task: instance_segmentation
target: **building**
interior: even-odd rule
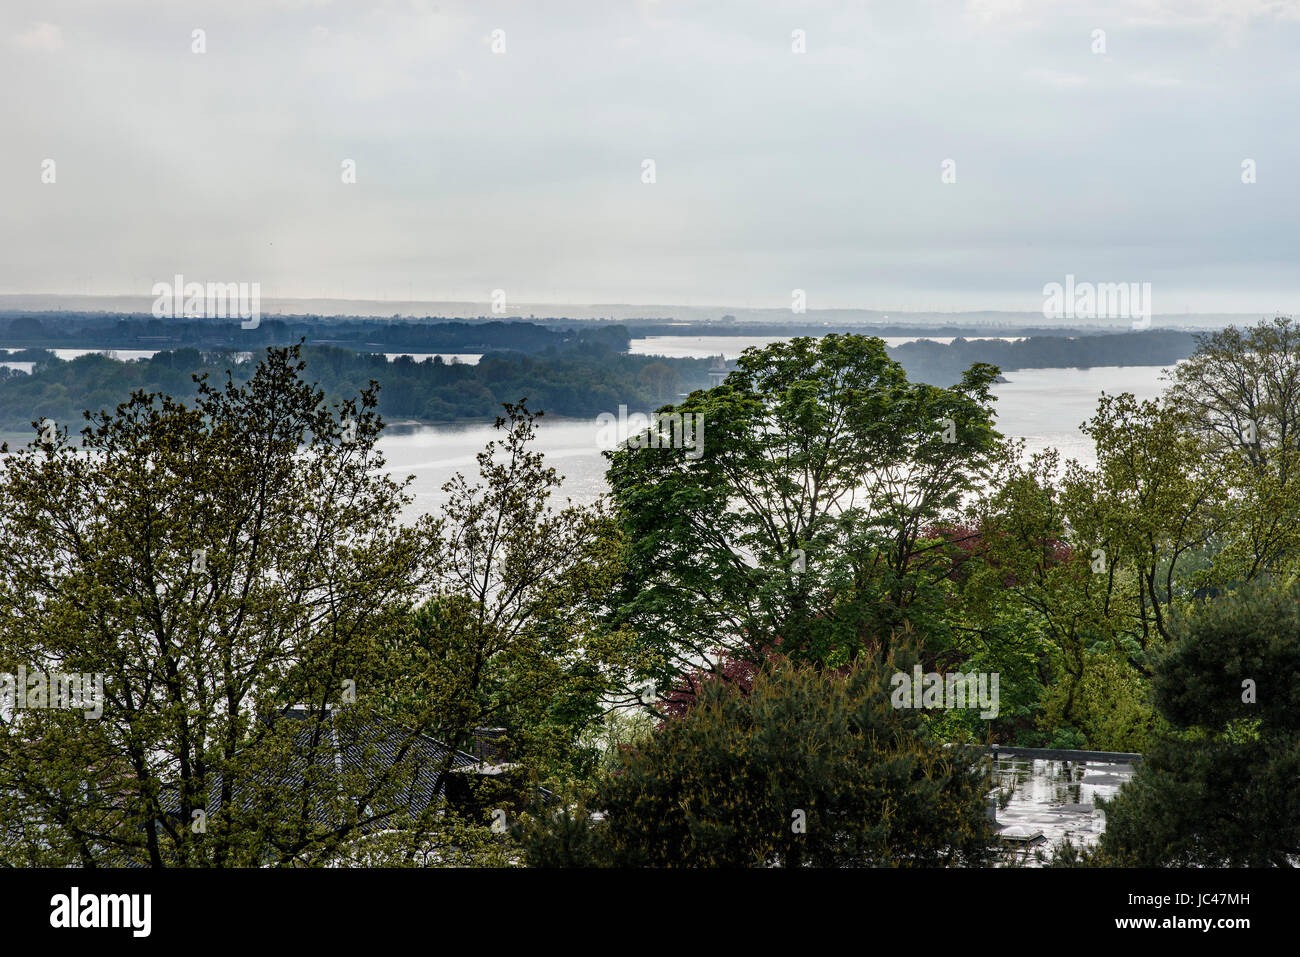
[[[710,388],[722,385],[728,375],[728,371],[725,358],[720,354],[713,358],[713,363],[708,373]]]

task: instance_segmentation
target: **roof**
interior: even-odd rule
[[[323,829],[340,826],[338,802],[326,800],[331,783],[363,775],[368,783],[382,782],[403,761],[406,767],[395,777],[407,783],[403,793],[379,817],[361,827],[362,833],[383,829],[390,814],[404,810],[415,816],[425,811],[440,792],[438,778],[442,770],[491,770],[493,765],[423,734],[413,734],[392,722],[372,717],[362,722],[347,720],[346,709],[330,709],[319,723],[307,720],[315,715],[299,707],[286,709],[280,717],[304,723],[302,729],[293,735],[291,747],[280,767],[268,767],[262,774],[264,786],[252,790],[277,795],[277,802],[286,794],[300,794],[308,785],[308,773],[311,769],[317,796],[310,806],[311,821]],[[219,771],[209,776],[206,812],[209,818],[217,814],[221,806],[222,777]],[[165,786],[159,798],[165,812],[179,818],[181,805],[178,783]],[[255,794],[235,794],[233,798],[251,812]]]

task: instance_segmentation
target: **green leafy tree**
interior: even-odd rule
[[[1060,488],[1060,455],[1053,448],[1024,459],[1021,442],[1006,447],[986,488],[969,503],[964,534],[949,536],[964,552],[954,574],[960,600],[952,607],[964,639],[959,646],[983,661],[983,669],[1000,672],[1009,705],[1018,698],[1024,702],[1018,714],[1008,710],[1006,722],[1018,721],[1018,727],[1010,728],[1012,743],[1043,744],[1038,726],[1047,686],[1061,690],[1064,719],[1073,720],[1077,685],[1083,679],[1087,649],[1106,634],[1105,596],[1102,579],[1092,573],[1091,553],[1072,544],[1065,500]]]
[[[1212,455],[1225,459],[1240,450],[1255,469],[1274,471],[1284,482],[1298,476],[1294,454],[1280,457],[1268,454],[1279,449],[1295,450],[1300,428],[1300,325],[1290,318],[1278,317],[1244,330],[1234,326],[1199,337],[1196,353],[1172,369],[1169,399],[1185,410]]]
[[[680,387],[680,373],[669,364],[662,362],[652,362],[643,367],[638,375],[638,381],[657,403],[667,403],[677,398],[677,393]]]
[[[1157,659],[1154,692],[1158,707],[1173,730],[1157,738],[1137,772],[1116,798],[1104,804],[1108,821],[1094,862],[1160,866],[1296,866],[1300,861],[1300,691],[1300,590],[1254,586],[1235,595],[1212,600],[1179,626],[1179,641]]]
[[[1141,568],[1148,573],[1173,566],[1167,553],[1178,547],[1163,523],[1147,521],[1144,505],[1161,502],[1166,514],[1195,515],[1195,503],[1170,495],[1157,499],[1163,484],[1183,489],[1159,470],[1173,468],[1148,420],[1133,422],[1136,411],[1130,396],[1104,398],[1090,427],[1099,445],[1100,466],[1088,469],[1075,461],[1062,468],[1059,453],[1050,449],[1025,459],[1018,447],[1008,449],[985,493],[973,501],[966,520],[978,545],[962,565],[960,604],[954,607],[980,639],[982,669],[1000,671],[1011,703],[1030,694],[1023,682],[1033,682],[1036,705],[1020,710],[1022,722],[1013,739],[1025,744],[1138,751],[1157,719],[1148,699],[1142,621],[1151,622],[1150,603],[1143,605]],[[1170,582],[1149,576],[1145,581],[1168,607]],[[1158,418],[1159,410],[1148,407],[1145,412]],[[1162,456],[1151,462],[1148,452]]]
[[[723,385],[691,396],[664,413],[703,423],[700,443],[672,442],[669,424],[660,418],[657,441],[634,441],[609,454],[612,496],[628,540],[628,567],[615,600],[615,620],[634,629],[655,664],[646,675],[666,689],[704,662],[725,658],[762,662],[773,647],[794,658],[841,664],[890,642],[892,635],[923,619],[925,633],[943,632],[943,590],[938,584],[949,566],[938,544],[924,540],[925,529],[956,510],[963,494],[978,484],[996,446],[989,391],[997,370],[974,365],[952,389],[913,383],[887,354],[881,339],[831,334],[746,350]]]
[[[1072,532],[1081,548],[1101,549],[1100,580],[1105,588],[1107,609],[1120,642],[1120,654],[1130,652],[1141,665],[1140,651],[1168,641],[1171,609],[1191,592],[1178,573],[1188,558],[1207,548],[1222,524],[1223,512],[1215,507],[1223,491],[1205,460],[1203,446],[1191,429],[1189,415],[1171,402],[1137,401],[1130,393],[1101,396],[1096,413],[1082,428],[1096,447],[1097,465],[1091,468],[1072,463],[1063,484]]]
[[[604,627],[599,618],[622,566],[620,530],[601,505],[553,507],[548,501],[562,480],[532,446],[538,417],[523,404],[508,403],[496,425],[501,435],[477,455],[480,479],[476,484],[458,474],[443,487],[448,497],[433,525],[431,563],[434,594],[412,617],[409,629],[395,638],[385,667],[398,676],[389,691],[396,701],[425,708],[434,736],[468,748],[478,727],[502,729],[496,744],[510,760],[532,769],[534,779],[580,774],[597,754],[579,743],[585,729],[605,712],[607,697],[627,674],[631,640],[625,632]]]
[[[429,725],[417,708],[395,714],[385,692],[394,676],[381,670],[385,636],[402,627],[430,574],[427,558],[434,548],[430,523],[398,524],[408,495],[382,471],[375,386],[339,407],[328,408],[320,391],[303,380],[297,348],[269,350],[249,380],[217,387],[200,380],[193,405],[139,391],[114,411],[91,414],[78,449],[63,428],[6,457],[0,483],[0,669],[101,675],[105,706],[97,719],[66,709],[22,710],[0,724],[0,828],[16,839],[0,843],[7,863],[86,866],[138,862],[158,867],[320,863],[374,828],[393,826],[408,806],[407,793],[422,772],[417,744]],[[343,768],[335,765],[338,735],[361,742],[362,760]],[[379,746],[364,730],[381,719],[400,729]],[[278,718],[288,706],[299,706],[297,720]]]
[[[1233,530],[1222,543],[1212,575],[1205,576],[1209,586],[1223,588],[1267,574],[1290,573],[1300,558],[1300,327],[1291,318],[1279,317],[1246,329],[1231,327],[1199,338],[1196,352],[1172,371],[1167,401],[1185,411],[1189,427],[1200,441],[1206,458],[1212,464],[1222,522]]]
[[[787,662],[760,674],[748,694],[726,682],[709,682],[685,717],[668,720],[659,732],[623,751],[621,770],[600,780],[586,808],[544,812],[522,828],[526,859],[535,866],[743,867],[748,866],[952,866],[988,864],[997,856],[985,798],[992,786],[991,772],[977,750],[948,747],[926,736],[920,713],[892,706],[890,674],[910,667],[910,660],[862,658],[841,675]]]

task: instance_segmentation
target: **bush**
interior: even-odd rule
[[[534,820],[522,838],[530,864],[537,866],[869,866],[979,865],[991,861],[995,844],[984,801],[992,785],[990,772],[975,750],[949,747],[924,737],[922,712],[892,708],[888,677],[912,663],[884,661],[867,660],[839,674],[779,661],[759,673],[750,692],[719,682],[705,684],[696,705],[680,718],[671,719],[643,745],[624,751],[621,770],[600,781],[585,811],[566,811]]]
[[[1109,818],[1099,849],[1109,861],[1144,866],[1294,866],[1300,859],[1300,722],[1295,709],[1300,697],[1300,590],[1254,586],[1233,596],[1216,599],[1180,625],[1180,641],[1155,660],[1154,692],[1159,708],[1175,730],[1160,736],[1135,775],[1114,800],[1103,803]]]

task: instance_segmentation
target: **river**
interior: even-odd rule
[[[1061,451],[1063,458],[1076,458],[1088,464],[1095,460],[1091,443],[1078,428],[1094,411],[1099,393],[1133,392],[1139,400],[1157,397],[1164,387],[1161,377],[1165,370],[1158,366],[1108,367],[1085,369],[1032,369],[1006,373],[1007,382],[994,385],[998,429],[1005,435],[1023,438],[1029,453],[1053,446]],[[425,512],[443,500],[439,487],[458,471],[469,473],[476,468],[474,456],[496,433],[490,424],[390,426],[380,444],[392,471],[399,476],[414,475],[415,509]],[[605,491],[604,474],[606,464],[598,440],[602,432],[595,419],[541,417],[535,447],[545,454],[547,462],[565,477],[562,493],[580,503],[589,503]],[[629,413],[651,411],[632,408]]]
[[[1162,390],[1164,369],[1153,366],[1107,366],[1088,369],[1066,368],[1029,369],[1005,373],[1006,382],[995,384],[997,427],[1005,435],[1023,438],[1030,453],[1051,446],[1060,450],[1063,458],[1076,458],[1088,464],[1094,460],[1091,444],[1078,428],[1094,411],[1099,393],[1133,392],[1139,399],[1155,398]],[[476,469],[475,456],[496,433],[489,423],[458,425],[390,426],[380,444],[392,472],[399,476],[413,475],[414,512],[430,511],[444,499],[440,487],[458,471],[469,473]],[[562,494],[580,503],[590,503],[605,491],[601,430],[594,419],[543,417],[539,423],[536,446],[565,478]],[[684,357],[706,357],[722,354],[731,361],[746,347],[787,340],[789,336],[656,336],[631,340],[632,354]],[[117,350],[115,354],[122,359],[144,359],[155,354],[147,350]],[[444,354],[444,360],[475,364],[481,357],[476,354]],[[53,350],[60,358],[71,359],[97,350],[59,350]],[[14,446],[24,444],[30,436],[5,436]],[[906,337],[886,337],[890,347],[912,340]],[[31,364],[13,362],[0,365],[27,366]],[[629,413],[646,412],[650,409],[629,409]]]

